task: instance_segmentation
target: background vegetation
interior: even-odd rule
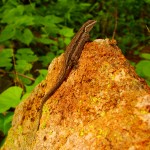
[[[112,0],[69,0],[6,0],[1,0],[0,3],[0,93],[0,138],[4,139],[11,125],[12,118],[15,107],[24,99],[28,96],[36,85],[43,80],[47,73],[47,68],[52,59],[62,53],[74,34],[80,27],[83,23],[89,19],[94,19],[98,21],[90,36],[94,39],[99,38],[115,38],[123,52],[135,67],[137,72],[141,77],[145,78],[148,84],[150,84],[150,41],[149,42],[150,34],[150,0],[143,0],[141,1],[133,0],[120,1]]]

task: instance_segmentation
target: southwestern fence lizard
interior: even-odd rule
[[[37,130],[39,129],[40,121],[42,114],[43,105],[44,105],[47,100],[51,97],[60,86],[68,75],[74,65],[76,65],[83,49],[85,44],[89,39],[89,33],[92,29],[96,22],[95,20],[88,20],[88,21],[83,24],[83,25],[76,34],[73,38],[69,45],[68,45],[64,54],[64,64],[58,76],[56,83],[45,95],[42,99],[42,100],[39,112],[39,117]]]

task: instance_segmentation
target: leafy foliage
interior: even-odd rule
[[[8,131],[9,130],[11,126],[11,122],[13,117],[13,112],[7,112],[7,113],[3,115],[4,114],[0,114],[0,130],[2,133],[1,134],[7,135]],[[1,147],[4,142],[4,138],[0,144]]]
[[[0,53],[0,59],[1,57],[0,62],[0,67],[5,67],[6,70],[10,69],[12,67],[11,58],[13,55],[13,50],[11,49],[4,49],[6,50],[2,50]]]
[[[2,134],[7,135],[9,128],[10,130],[12,118],[13,116],[13,112],[7,111],[11,108],[15,108],[21,101],[21,96],[23,89],[19,87],[13,86],[15,87],[11,87],[6,90],[1,94],[0,95],[0,107],[1,105],[0,110],[0,130],[4,133]]]
[[[146,53],[141,53],[140,56],[142,58],[144,58],[144,60],[142,60],[138,63],[136,65],[136,71],[138,74],[140,76],[146,79],[146,80],[149,86],[150,84],[150,54]]]
[[[99,0],[96,1],[92,0],[87,1],[83,0],[79,1],[75,0],[56,0],[58,1],[40,0],[35,1],[31,0],[2,0],[0,3],[0,52],[0,74],[0,83],[2,80],[3,90],[1,88],[0,103],[0,130],[6,135],[9,128],[13,113],[9,111],[18,105],[21,100],[26,98],[38,83],[42,81],[47,73],[47,69],[45,69],[52,60],[55,57],[59,55],[64,51],[64,47],[69,43],[74,33],[83,23],[89,19],[94,19],[98,21],[96,26],[91,33],[91,37],[96,38],[115,38],[118,42],[120,48],[126,53],[130,50],[136,50],[136,52],[143,60],[139,61],[139,63],[135,65],[138,74],[146,79],[149,84],[150,82],[150,75],[149,71],[150,65],[150,55],[140,52],[141,47],[149,44],[150,9],[149,8],[150,0],[137,1],[135,0],[118,1],[114,0],[108,0],[107,2]],[[5,81],[9,82],[11,87],[6,90]]]
[[[11,87],[9,88],[3,92],[0,96],[0,106],[3,106],[1,107],[0,108],[0,113],[7,111],[8,109],[12,107],[13,108],[14,108],[20,103],[21,99],[21,94],[23,90],[21,89],[23,88],[17,87]]]

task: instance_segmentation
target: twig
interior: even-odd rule
[[[117,30],[118,18],[118,12],[116,8],[115,17],[115,24],[113,33],[112,38],[113,40],[115,38],[116,30]]]
[[[17,72],[8,72],[6,73],[16,74],[23,77],[28,79],[32,81],[35,81],[35,79],[31,77],[25,75]]]
[[[14,53],[14,48],[13,50],[12,57],[13,59],[14,71],[15,76],[17,81],[19,81],[19,80],[16,70],[16,63]],[[16,82],[15,83],[16,85]]]
[[[150,30],[146,24],[146,27],[149,33],[150,33]]]

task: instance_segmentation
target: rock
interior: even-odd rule
[[[115,40],[104,39],[106,40],[99,39],[85,45],[84,49],[78,63],[71,71],[68,77],[54,94],[48,100],[45,104],[43,110],[42,117],[40,121],[40,127],[38,131],[36,131],[38,114],[42,98],[44,95],[55,83],[63,62],[63,55],[53,61],[49,68],[49,72],[45,80],[37,86],[28,99],[22,102],[16,109],[13,121],[13,125],[9,132],[7,139],[2,149],[5,150],[32,150],[43,150],[47,149],[54,150],[95,150],[102,149],[127,150],[125,149],[134,150],[150,149],[150,90],[145,81],[136,74],[134,68],[129,63],[116,45]]]

